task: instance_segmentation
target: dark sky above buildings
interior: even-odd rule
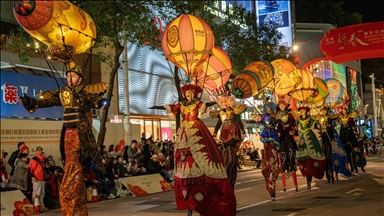
[[[358,12],[363,15],[363,23],[372,22],[384,21],[384,1],[380,0],[372,1],[356,1],[344,0],[344,6],[341,7],[347,12],[350,13],[354,12]]]

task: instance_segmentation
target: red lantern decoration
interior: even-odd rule
[[[197,72],[197,83],[203,87],[210,90],[215,90],[223,86],[228,81],[229,77],[232,73],[232,65],[230,60],[228,56],[225,51],[215,46],[212,50],[213,54],[208,58],[198,67]]]
[[[212,54],[212,49],[214,45],[214,36],[211,29],[204,21],[197,17],[192,15],[186,14],[178,17],[169,24],[164,32],[162,40],[162,47],[167,59],[180,68],[183,69],[188,77],[193,77],[197,76],[197,69],[200,64]]]

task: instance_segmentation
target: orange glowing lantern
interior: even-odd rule
[[[296,66],[291,62],[285,59],[278,59],[273,61],[272,60],[271,64],[274,68],[275,73],[273,81],[268,85],[269,88],[274,90],[274,92],[278,95],[285,95],[292,90],[299,84],[299,77],[296,70]]]
[[[162,40],[162,47],[167,59],[180,68],[183,69],[188,77],[193,77],[197,76],[197,69],[200,64],[212,54],[212,49],[214,45],[214,36],[211,29],[204,21],[197,17],[192,15],[186,14],[178,17],[169,24],[164,32]]]
[[[316,90],[316,86],[315,79],[314,75],[310,72],[304,69],[297,69],[298,74],[301,80],[301,83],[291,91],[288,94],[299,101],[303,101],[302,102],[306,101],[308,97],[312,95],[312,93]]]
[[[224,85],[228,81],[229,77],[232,73],[232,65],[230,60],[228,56],[225,51],[215,46],[212,50],[213,54],[208,58],[202,62],[202,64],[198,67],[197,72],[197,83],[201,85],[202,87],[210,90],[214,90],[218,89]]]
[[[53,55],[63,59],[69,59],[74,54],[84,53],[89,50],[95,41],[96,35],[96,28],[95,24],[89,15],[69,1],[45,1],[41,0],[27,1],[19,1],[15,0],[14,2],[13,9],[14,15],[19,24],[32,36],[48,46]]]
[[[235,97],[242,99],[248,98],[253,96],[269,84],[272,80],[274,76],[274,70],[272,66],[268,62],[260,61],[255,61],[246,67],[242,72],[237,75],[233,81],[232,86],[232,92]]]

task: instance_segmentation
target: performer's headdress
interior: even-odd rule
[[[182,85],[181,90],[182,93],[185,97],[185,92],[188,91],[192,91],[195,98],[196,98],[198,94],[203,92],[203,88],[201,86],[192,84],[188,84],[183,86]]]
[[[280,105],[280,104],[284,104],[286,108],[287,110],[290,105],[291,104],[286,103],[285,100],[285,95],[278,95],[278,102],[277,107],[281,106]]]
[[[66,71],[67,76],[69,72],[73,72],[77,74],[81,77],[83,78],[83,72],[80,68],[80,67],[76,65],[77,66],[74,66],[70,68]]]
[[[302,112],[300,111],[306,111],[308,113],[310,110],[310,108],[305,106],[301,106],[303,107],[299,107],[298,110],[298,111]]]
[[[266,112],[267,114],[266,107],[269,107],[270,108],[272,113],[275,112],[276,108],[276,104],[272,102],[271,102],[269,97],[268,96],[264,102],[263,110],[265,114]]]

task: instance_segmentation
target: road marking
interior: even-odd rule
[[[299,214],[296,212],[294,213],[292,213],[286,216],[293,216]]]
[[[259,181],[263,180],[265,179],[261,178],[259,179],[254,179],[246,181],[240,182],[235,183],[235,185],[243,184],[248,183]]]
[[[246,189],[235,190],[235,192],[240,192],[250,190],[252,188],[244,188]]]
[[[355,188],[357,189],[354,189],[348,192],[345,193],[348,194],[356,192],[364,192],[366,191],[359,188]]]

